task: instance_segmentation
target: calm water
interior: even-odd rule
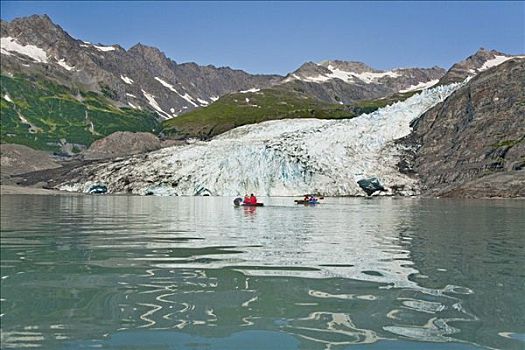
[[[328,199],[318,207],[294,206],[290,198],[265,198],[266,208],[232,208],[231,199],[206,197],[176,198],[105,196],[27,196],[5,195],[1,200],[1,348],[38,347],[49,349],[408,349],[525,349],[525,201],[478,201],[395,199]]]

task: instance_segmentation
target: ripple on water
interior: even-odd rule
[[[524,311],[521,301],[524,287],[515,281],[524,260],[516,249],[524,244],[517,219],[523,208],[513,204],[482,210],[483,215],[495,214],[490,222],[484,222],[474,206],[456,202],[378,199],[364,202],[358,199],[325,199],[327,206],[302,210],[288,203],[289,198],[265,199],[269,206],[249,213],[233,209],[220,198],[181,198],[81,197],[26,200],[22,198],[2,199],[1,239],[2,299],[2,348],[30,346],[49,348],[97,346],[110,347],[119,339],[125,344],[164,347],[176,338],[211,345],[235,343],[236,336],[247,340],[245,331],[260,330],[267,341],[277,340],[275,349],[324,348],[393,340],[406,346],[407,338],[417,342],[436,342],[445,348],[460,341],[489,348],[518,348],[524,341],[519,322]],[[500,225],[506,232],[498,232],[496,242],[493,234]],[[490,276],[490,281],[479,277]]]

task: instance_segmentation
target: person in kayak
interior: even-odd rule
[[[248,194],[245,194],[243,202],[245,204],[250,204],[250,196],[249,198]]]
[[[310,197],[307,193],[304,197],[304,201],[308,201],[310,198]]]
[[[253,192],[250,196],[249,200],[249,204],[257,204],[257,199],[254,195]]]

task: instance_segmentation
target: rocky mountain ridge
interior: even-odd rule
[[[514,58],[482,71],[443,102],[432,108],[412,123],[413,132],[406,140],[409,148],[414,150],[409,163],[411,168],[420,180],[423,194],[434,196],[461,197],[525,197],[525,58]]]
[[[303,92],[322,101],[343,104],[349,104],[359,100],[383,98],[396,93],[401,93],[430,87],[436,84],[445,73],[445,69],[439,67],[425,68],[402,68],[385,71],[374,69],[361,62],[349,61],[329,60],[318,63],[307,62],[298,69],[284,78],[282,84],[290,89]]]
[[[163,119],[174,117],[188,110],[207,105],[226,93],[257,87],[267,87],[279,81],[281,77],[274,75],[254,75],[227,67],[201,66],[192,63],[178,64],[168,58],[159,49],[141,44],[134,45],[128,51],[117,45],[106,46],[89,43],[73,38],[59,26],[53,23],[49,17],[38,15],[1,22],[2,74],[24,74],[29,76],[40,75],[66,86],[101,92],[112,99],[118,107],[126,106],[137,109],[152,109]]]
[[[525,56],[521,55],[515,55],[517,56],[510,55],[494,50],[487,50],[484,48],[480,48],[477,52],[463,60],[453,65],[440,80],[438,84],[444,85],[456,82],[460,82],[469,77],[472,77],[490,68],[498,65],[512,58],[524,58]]]
[[[125,106],[137,109],[150,109],[156,112],[161,119],[168,119],[185,113],[193,109],[207,106],[225,94],[280,85],[290,90],[300,91],[324,102],[345,104],[364,99],[381,98],[400,91],[423,86],[428,87],[445,73],[444,69],[437,67],[427,69],[415,68],[400,69],[387,72],[376,70],[360,62],[344,61],[326,61],[316,64],[309,62],[284,78],[277,75],[254,75],[227,67],[201,66],[194,63],[176,63],[158,49],[139,43],[127,50],[118,45],[94,44],[73,38],[47,16],[35,15],[10,21],[1,21],[2,53],[2,74],[24,74],[29,76],[40,75],[66,86],[100,92],[114,101],[117,107]]]

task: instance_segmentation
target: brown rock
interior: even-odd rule
[[[525,182],[523,174],[525,170],[525,59],[513,59],[479,74],[447,99],[422,115],[414,124],[413,142],[420,146],[415,155],[414,171],[420,176],[423,191],[433,196],[486,197],[505,197],[524,196]]]
[[[120,157],[134,154],[143,153],[156,150],[161,148],[161,143],[158,137],[150,133],[140,132],[135,133],[131,132],[117,132],[94,142],[83,154],[85,159],[100,159]]]
[[[17,144],[0,144],[0,169],[2,177],[27,173],[41,170],[61,167],[61,165],[56,162],[45,152],[36,150],[26,146]]]

